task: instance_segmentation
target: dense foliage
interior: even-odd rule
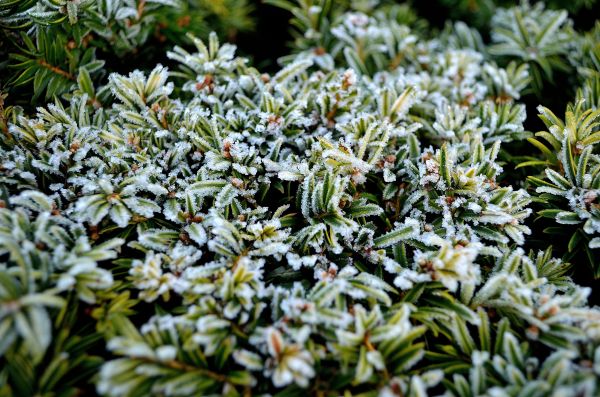
[[[262,73],[222,38],[244,27],[250,1],[0,1],[0,20],[7,28],[2,39],[10,41],[12,70],[0,111],[0,396],[210,396],[303,396],[597,396],[600,392],[600,309],[588,300],[600,275],[600,27],[580,33],[566,11],[525,2],[510,8],[485,0],[494,16],[477,18],[481,32],[458,20],[435,32],[407,5],[384,1],[268,0],[292,15],[294,44],[276,72]],[[132,51],[152,52],[146,43],[157,31],[175,45],[158,66],[119,74],[104,63],[126,62]],[[549,86],[568,98],[564,110],[545,107]],[[205,16],[218,3],[237,14],[215,20]],[[161,24],[200,15],[205,22],[170,28]],[[594,1],[572,2],[570,11],[593,6]],[[37,109],[12,105],[26,95]],[[528,131],[536,113],[543,130]],[[462,2],[443,1],[461,15]],[[527,106],[539,101],[537,112]]]
[[[182,44],[186,32],[201,36],[207,36],[211,29],[232,38],[238,30],[246,30],[253,25],[248,15],[251,9],[248,0],[38,0],[0,0],[0,59],[5,60],[0,67],[0,73],[4,75],[1,82],[27,98],[49,99],[67,92],[74,87],[79,71],[83,69],[97,80],[116,69],[130,66],[132,60],[139,64],[154,64],[162,50],[157,51],[157,47]]]

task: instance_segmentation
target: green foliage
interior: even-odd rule
[[[566,57],[574,36],[566,11],[544,10],[544,3],[536,3],[533,7],[527,2],[523,2],[520,6],[509,9],[499,9],[492,20],[492,39],[494,43],[490,48],[490,52],[495,55],[515,58],[530,65],[535,90],[540,92],[545,81],[553,82],[554,70],[569,71]]]
[[[597,227],[599,211],[596,201],[600,187],[599,167],[597,153],[600,140],[600,110],[595,107],[587,108],[586,100],[582,99],[574,105],[569,105],[565,114],[565,121],[561,120],[548,109],[543,107],[539,107],[540,117],[548,129],[535,134],[541,139],[532,138],[528,139],[545,155],[545,160],[533,161],[521,165],[546,165],[543,178],[529,177],[530,181],[540,196],[544,209],[539,212],[541,216],[553,219],[561,225],[582,225],[573,231],[569,241],[568,251],[572,252],[582,248],[586,251],[596,277],[600,277],[600,268],[590,249],[600,248],[600,240]]]
[[[515,4],[515,1],[501,0],[441,0],[438,2],[447,8],[450,17],[454,19],[462,19],[467,21],[480,29],[494,24],[491,21],[499,7],[509,7]],[[550,8],[559,9],[564,9],[572,13],[577,13],[584,14],[592,11],[598,0],[550,0],[545,2]]]
[[[269,74],[259,71],[214,32],[204,39],[195,36],[195,12],[189,14],[192,27],[162,28],[163,17],[175,22],[183,9],[222,15],[228,24],[215,23],[217,30],[242,29],[247,2],[118,3],[112,24],[94,25],[113,2],[2,2],[3,20],[17,30],[26,50],[12,57],[25,63],[9,77],[24,89],[33,83],[37,101],[49,100],[35,112],[0,102],[0,396],[133,396],[248,395],[386,396],[596,396],[600,391],[600,309],[591,303],[589,268],[599,278],[600,86],[593,42],[597,30],[579,35],[565,13],[526,3],[495,12],[491,39],[462,22],[449,23],[441,32],[429,32],[409,6],[365,1],[269,1],[292,12],[295,37],[292,54],[281,59],[281,68]],[[572,100],[563,119],[544,106],[538,108],[545,129],[532,135],[527,119],[528,92],[546,87],[548,79],[561,69],[575,71]],[[157,28],[176,46],[167,53],[168,63],[116,74],[93,53],[125,58],[148,47]],[[82,40],[69,50],[68,42],[79,30]],[[46,58],[68,75],[43,67]],[[61,33],[54,41],[47,40],[53,29]]]
[[[25,100],[34,103],[43,98],[47,101],[72,89],[79,74],[83,69],[95,79],[100,79],[116,65],[132,57],[150,56],[155,59],[157,55],[146,50],[147,43],[182,43],[186,32],[206,36],[210,30],[216,30],[223,35],[234,36],[237,31],[249,29],[252,25],[248,15],[251,9],[247,0],[191,1],[167,0],[127,0],[77,1],[63,0],[41,1],[16,1],[7,0],[0,2],[0,41],[4,43],[0,52],[0,56],[9,58],[8,64],[2,65],[3,85],[16,95],[23,93]],[[149,66],[156,62],[145,60]]]

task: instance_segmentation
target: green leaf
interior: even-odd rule
[[[448,151],[447,143],[444,143],[440,150],[440,173],[447,186],[450,187],[452,186],[451,167],[450,162],[447,151]]]
[[[383,248],[391,246],[403,241],[413,238],[419,231],[417,225],[411,223],[388,233],[384,235],[378,237],[373,240],[374,246],[376,248]]]

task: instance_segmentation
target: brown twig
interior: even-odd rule
[[[37,62],[43,67],[51,71],[56,74],[60,75],[72,81],[75,81],[76,79],[71,73],[67,72],[56,66],[52,65],[44,60],[42,59]]]

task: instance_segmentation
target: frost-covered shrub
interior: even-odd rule
[[[17,395],[97,393],[105,396],[274,395],[491,395],[596,395],[600,390],[600,310],[586,303],[591,291],[568,278],[569,264],[553,257],[551,249],[527,253],[534,199],[562,206],[545,212],[561,223],[575,223],[594,238],[597,213],[585,203],[596,183],[595,108],[571,105],[564,123],[541,107],[549,132],[539,134],[552,148],[532,138],[523,125],[527,113],[520,97],[529,82],[527,64],[511,63],[503,69],[483,51],[481,37],[461,23],[432,40],[398,21],[400,13],[364,13],[354,10],[331,22],[324,14],[320,28],[330,40],[319,51],[309,49],[317,31],[306,32],[307,40],[276,74],[261,73],[213,34],[206,42],[195,38],[193,52],[177,47],[167,55],[175,67],[156,66],[150,73],[111,74],[106,87],[95,87],[87,73],[81,73],[68,101],[58,99],[29,115],[13,113],[0,148],[0,394]],[[531,178],[542,187],[527,193],[521,181],[504,180],[503,145],[528,138],[551,158],[528,165],[547,166],[546,179]],[[100,89],[112,95],[101,103],[93,100]],[[581,97],[598,97],[588,85],[581,90]],[[594,239],[585,248],[594,256]],[[322,12],[315,6],[306,9],[309,14]]]
[[[120,62],[128,62],[133,56],[150,63],[164,52],[155,50],[156,43],[181,43],[185,38],[184,31],[206,36],[212,30],[217,30],[222,36],[233,35],[240,30],[247,30],[252,24],[249,14],[251,7],[247,0],[28,0],[18,1],[0,1],[0,90],[11,92],[14,97],[35,103],[37,98],[45,96],[46,100],[69,91],[75,86],[78,74],[83,69],[95,78],[100,79]]]
[[[529,178],[546,207],[538,213],[542,216],[555,219],[559,225],[578,225],[583,226],[574,230],[569,242],[569,250],[572,250],[583,242],[598,278],[600,270],[590,250],[600,248],[600,206],[597,199],[600,194],[600,178],[598,174],[600,164],[597,152],[600,139],[600,109],[594,106],[587,108],[588,104],[595,105],[582,98],[575,105],[569,105],[563,121],[548,109],[540,106],[540,117],[549,129],[535,134],[544,140],[530,139],[542,152],[547,159],[528,162],[526,165],[546,165],[543,178],[533,177]],[[567,234],[565,229],[562,234]]]

